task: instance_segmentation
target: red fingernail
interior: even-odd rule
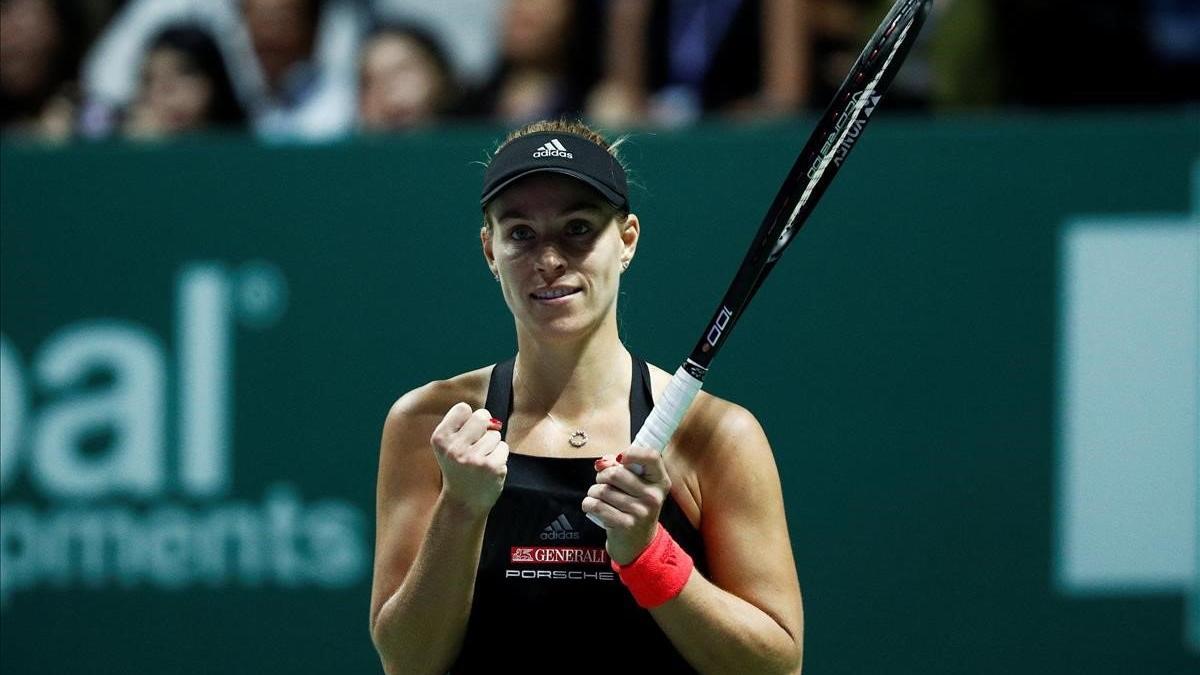
[[[501,427],[503,426],[503,422],[499,419],[493,417],[493,418],[490,419],[490,423],[492,426]]]
[[[623,457],[623,453],[616,455],[616,462],[620,463],[622,461]]]
[[[596,459],[594,463],[594,471],[598,472],[605,468],[603,464],[605,459],[602,457]]]

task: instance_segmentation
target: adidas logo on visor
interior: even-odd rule
[[[553,139],[537,149],[532,155],[534,158],[555,157],[560,157],[568,159],[573,159],[573,154],[567,151],[558,139]]]
[[[576,540],[580,539],[580,535],[566,518],[563,513],[543,529],[539,536],[543,540]]]

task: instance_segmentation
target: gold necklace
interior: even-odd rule
[[[564,433],[568,435],[568,441],[571,446],[575,448],[580,448],[586,445],[589,439],[587,432],[582,428],[571,430],[559,422],[550,412],[550,408],[539,399],[521,382],[521,378],[518,372],[514,366],[514,376],[518,384],[520,384],[535,402],[546,408],[546,415],[551,421],[556,426]],[[605,391],[610,387],[616,376],[615,372],[606,385],[601,391]],[[591,415],[588,418],[590,421]]]

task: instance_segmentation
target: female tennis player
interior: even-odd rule
[[[803,614],[777,471],[763,430],[749,411],[701,391],[663,454],[629,445],[671,376],[631,354],[619,339],[616,316],[620,282],[637,249],[641,222],[630,211],[625,171],[604,138],[580,122],[536,122],[511,134],[493,157],[483,177],[481,248],[515,322],[518,352],[514,358],[411,390],[392,405],[383,428],[377,496],[377,536],[371,611],[372,638],[388,673],[499,672],[634,672],[793,673],[801,669]]]

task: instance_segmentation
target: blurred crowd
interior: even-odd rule
[[[579,115],[607,128],[684,125],[709,116],[754,121],[822,109],[892,0],[0,0],[0,126],[4,136],[50,139],[126,137],[150,139],[212,129],[247,132],[268,140],[322,141],[359,133],[390,133],[461,120],[515,125],[546,116]],[[1006,106],[1153,105],[1200,101],[1200,0],[935,0],[935,11],[892,91],[889,105],[921,110],[985,109]]]

